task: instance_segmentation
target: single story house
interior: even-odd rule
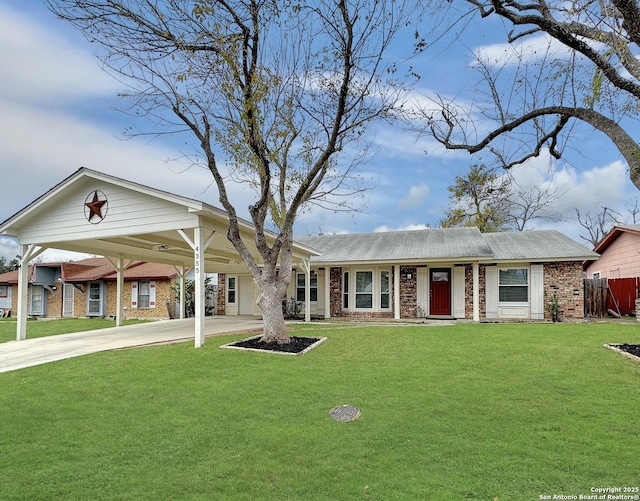
[[[295,239],[292,251],[293,270],[289,296],[304,301],[305,320],[314,315],[326,318],[338,316],[392,318],[396,319],[428,316],[479,319],[544,319],[547,304],[556,293],[567,318],[583,316],[582,261],[597,259],[599,255],[555,231],[481,234],[475,227],[350,235],[325,235]],[[37,294],[29,299],[29,284],[44,286],[45,274],[56,279],[57,268],[46,272],[45,266],[36,266],[36,282],[30,282],[29,266],[47,247],[106,256],[113,275],[102,276],[89,268],[80,282],[69,282],[84,288],[84,301],[77,311],[115,315],[118,326],[135,301],[140,313],[140,288],[137,302],[126,294],[133,294],[134,272],[139,265],[126,272],[137,261],[173,266],[182,285],[187,269],[193,270],[195,285],[195,316],[194,335],[196,347],[204,345],[205,274],[218,273],[218,314],[260,314],[255,302],[260,292],[235,248],[226,237],[229,218],[225,211],[208,204],[82,167],[0,225],[0,234],[18,239],[21,266],[17,272],[17,299],[12,295],[12,309],[16,304],[17,340],[26,339],[26,320]],[[255,229],[249,221],[239,220],[240,235],[247,250],[260,265],[262,260],[255,243]],[[115,309],[108,308],[109,302],[91,302],[91,295],[108,295],[108,289],[91,283],[108,283],[110,276],[115,277]],[[152,272],[135,275],[138,281],[152,281]],[[56,311],[65,311],[61,293]],[[272,243],[277,235],[267,232],[267,243]],[[66,269],[60,265],[60,278],[66,279]],[[161,300],[156,291],[156,311]],[[8,283],[3,290],[8,300]]]
[[[619,225],[614,227],[598,244],[593,251],[601,255],[597,261],[586,261],[584,267],[587,279],[609,278],[607,279],[640,277],[640,225]]]
[[[97,257],[77,261],[48,263],[39,263],[29,266],[28,281],[28,316],[38,318],[101,317],[116,317],[116,271],[105,257]],[[176,268],[170,265],[135,261],[130,263],[124,272],[124,318],[167,319],[176,314],[168,310],[168,305],[174,305],[175,301],[173,285],[178,274]],[[0,275],[0,308],[6,316],[17,304],[17,296],[18,270]]]
[[[319,252],[310,259],[308,273],[304,265],[293,270],[289,292],[290,297],[303,303],[309,297],[310,314],[318,317],[393,318],[518,319],[542,320],[549,317],[548,304],[556,294],[566,318],[581,318],[584,310],[582,261],[598,259],[598,255],[579,243],[555,231],[539,231],[482,233],[476,228],[425,229],[425,230],[299,237],[296,241]],[[248,274],[219,274],[218,312],[228,314],[259,313],[254,304],[259,291]],[[306,285],[307,275],[310,281],[308,291]]]

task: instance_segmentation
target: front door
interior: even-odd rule
[[[102,286],[101,282],[91,282],[89,284],[87,298],[87,316],[103,316]]]
[[[72,317],[74,313],[74,286],[66,282],[63,286],[63,306],[62,317]]]
[[[430,269],[430,315],[451,315],[451,284],[450,286],[451,271],[450,267],[445,269]]]

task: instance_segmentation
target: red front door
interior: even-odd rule
[[[451,269],[430,269],[430,315],[451,315],[451,289],[450,285]]]

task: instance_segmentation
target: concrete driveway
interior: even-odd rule
[[[15,341],[0,343],[0,373],[97,352],[179,341],[194,341],[195,321],[190,319],[160,321],[110,328]],[[261,318],[249,316],[216,316],[205,318],[205,337],[229,333],[262,330],[263,322]]]

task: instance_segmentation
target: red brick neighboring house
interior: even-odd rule
[[[606,278],[611,279],[640,277],[640,225],[620,225],[614,227],[593,250],[600,255],[599,260],[586,262],[584,268],[587,279],[598,278]]]
[[[114,317],[116,313],[116,272],[106,258],[99,257],[69,262],[39,263],[29,267],[28,316],[38,318],[85,317]],[[176,269],[172,265],[133,261],[124,273],[124,318],[169,319],[167,303],[175,301],[172,285],[177,275]],[[6,316],[17,308],[17,293],[18,271],[0,274],[0,308]]]

